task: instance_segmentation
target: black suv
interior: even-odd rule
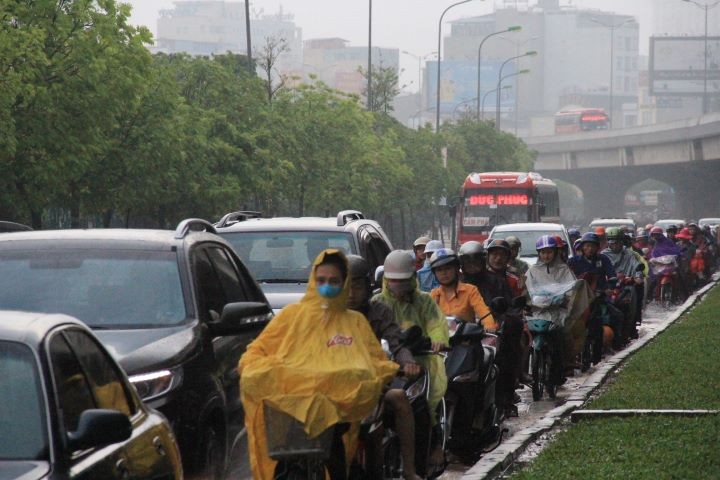
[[[160,410],[170,421],[179,444],[185,471],[190,474],[199,473],[205,478],[223,478],[226,469],[229,447],[242,431],[242,407],[239,397],[239,379],[236,368],[241,354],[272,316],[266,298],[230,246],[215,234],[211,223],[191,218],[182,222],[175,231],[110,229],[21,232],[0,234],[0,309],[70,314],[88,324],[126,371],[139,394],[147,404]]]
[[[317,255],[326,248],[337,248],[345,252],[359,255],[367,259],[373,270],[384,262],[386,256],[392,249],[389,239],[378,223],[365,218],[361,212],[353,210],[340,211],[335,218],[308,217],[292,218],[283,217],[271,218],[259,218],[259,212],[235,212],[225,215],[215,226],[217,233],[228,241],[243,260],[266,294],[272,307],[276,312],[287,304],[298,301],[305,292],[311,266]]]

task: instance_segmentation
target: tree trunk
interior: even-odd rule
[[[106,228],[110,228],[112,220],[114,214],[114,210],[113,209],[109,209],[105,211],[104,210],[102,217],[103,227]]]
[[[401,244],[403,248],[407,245],[407,241],[405,223],[405,219],[404,208],[400,208],[400,222],[401,240]]]
[[[31,227],[35,230],[41,230],[42,228],[42,213],[35,210],[31,210],[30,214],[31,216]]]

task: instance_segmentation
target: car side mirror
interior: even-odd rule
[[[213,336],[228,336],[240,334],[252,330],[254,330],[267,324],[272,317],[272,311],[266,303],[260,302],[236,302],[225,305],[219,320],[207,323],[210,330]]]
[[[75,451],[105,446],[124,441],[130,438],[132,434],[132,426],[128,416],[116,410],[100,409],[90,409],[82,412],[76,430],[67,434],[69,451]]]

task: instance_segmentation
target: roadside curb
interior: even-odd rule
[[[715,273],[711,282],[690,296],[677,312],[675,312],[652,332],[635,341],[629,346],[604,361],[601,366],[586,379],[584,383],[569,396],[565,403],[551,410],[542,418],[533,425],[517,432],[493,451],[485,455],[463,475],[462,479],[489,480],[501,474],[514,463],[528,446],[543,434],[551,430],[564,418],[583,405],[592,393],[602,386],[607,378],[630,356],[636,351],[643,347],[668,328],[702,299],[708,291],[718,284],[720,277],[720,273]]]

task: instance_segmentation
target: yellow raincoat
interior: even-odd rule
[[[438,342],[449,346],[449,331],[446,317],[429,294],[420,291],[415,277],[411,280],[415,288],[411,302],[397,300],[388,289],[388,280],[384,278],[382,292],[373,297],[372,302],[381,301],[392,309],[395,316],[395,320],[404,331],[414,325],[420,326],[424,335],[428,337],[434,342]],[[434,419],[435,409],[446,392],[448,383],[443,358],[437,355],[415,357],[416,361],[428,370],[430,378],[430,389],[428,403]]]
[[[345,308],[351,280],[347,277],[341,294],[331,299],[323,298],[317,291],[314,277],[315,269],[329,255],[345,256],[338,250],[329,249],[320,253],[314,263],[306,294],[299,303],[286,306],[248,347],[239,364],[241,392],[249,443],[249,451],[253,475],[256,480],[273,478],[275,463],[268,455],[262,406],[265,402],[303,422],[307,433],[313,437],[339,422],[359,422],[370,413],[379,401],[383,387],[394,375],[399,365],[388,360],[363,314]],[[355,439],[346,434],[345,439],[347,456],[353,455]]]

